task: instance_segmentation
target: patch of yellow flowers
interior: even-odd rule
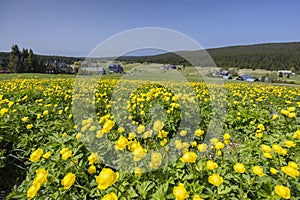
[[[292,190],[298,189],[293,182],[299,182],[299,159],[300,127],[299,123],[300,89],[269,85],[252,85],[231,83],[224,86],[228,94],[218,92],[218,87],[212,84],[194,83],[189,84],[195,89],[196,97],[180,92],[174,92],[150,82],[142,82],[146,84],[130,95],[130,99],[125,99],[125,104],[118,104],[108,97],[112,92],[117,81],[101,80],[95,94],[93,103],[101,108],[97,113],[97,117],[86,116],[74,129],[76,133],[66,130],[61,131],[59,139],[63,141],[59,150],[52,149],[32,148],[29,158],[35,173],[26,190],[28,199],[36,197],[39,191],[52,183],[51,168],[47,163],[59,163],[68,168],[55,178],[62,190],[75,192],[71,189],[86,190],[80,184],[85,182],[94,184],[94,188],[100,191],[98,196],[105,200],[117,199],[126,192],[126,188],[121,192],[116,187],[116,182],[126,182],[127,186],[136,189],[131,183],[139,184],[139,181],[154,181],[140,163],[145,163],[152,170],[160,170],[167,158],[165,153],[174,149],[181,153],[177,161],[178,166],[177,173],[194,173],[195,177],[204,176],[200,179],[205,189],[193,190],[198,187],[195,180],[191,178],[182,181],[173,174],[177,174],[169,167],[164,172],[172,171],[174,182],[170,183],[169,196],[178,200],[191,199],[197,200],[213,198],[209,192],[233,186],[240,186],[240,182],[248,184],[243,178],[250,176],[252,187],[256,187],[261,180],[276,179],[276,183],[269,183],[274,190],[272,194],[267,194],[272,198],[278,196],[285,199],[290,199],[297,193]],[[40,134],[40,123],[52,121],[56,123],[62,120],[71,124],[73,115],[70,111],[72,107],[71,99],[73,90],[67,87],[74,84],[69,80],[61,79],[57,81],[46,80],[8,81],[0,84],[0,120],[5,119],[21,110],[21,106],[32,105],[37,110],[27,113],[21,113],[18,120],[23,132]],[[210,121],[205,121],[193,130],[186,129],[172,130],[169,119],[176,121],[180,116],[181,102],[190,103],[198,101],[200,107],[205,107],[209,112],[210,103],[215,98],[214,94],[224,97],[223,102],[216,102],[221,105],[226,104],[222,109],[228,111],[228,118],[224,127],[224,134],[211,138],[208,143],[204,139],[207,135],[206,129]],[[79,141],[91,133],[95,140],[114,135],[112,143],[115,152],[129,152],[134,165],[130,171],[135,175],[120,179],[119,172],[101,163],[98,152],[89,152],[76,149],[75,141]],[[151,110],[155,100],[163,107],[168,120],[156,119],[150,122],[147,117]],[[246,137],[245,141],[254,146],[252,150],[255,154],[251,161],[244,161],[240,154],[234,153],[244,148],[241,137]],[[129,114],[122,116],[125,122],[129,121],[133,128],[128,128],[127,124],[118,124],[111,112],[112,107],[118,111],[125,110]],[[26,94],[15,97],[6,94],[20,92],[21,88],[36,88],[38,99]],[[157,149],[148,149],[147,143],[154,141]],[[133,81],[124,81],[119,86],[125,88],[126,84],[138,84]],[[80,99],[84,97],[74,93],[74,99]],[[240,188],[241,191],[250,186],[246,185]],[[172,141],[175,132],[179,136]],[[192,135],[191,142],[185,139]],[[167,83],[175,87],[177,83]],[[287,177],[286,181],[282,181],[282,177]],[[157,188],[153,189],[150,193],[154,193]],[[230,192],[237,192],[233,188]],[[80,165],[85,166],[81,170]]]

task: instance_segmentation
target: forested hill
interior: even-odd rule
[[[225,47],[221,48],[209,49],[207,51],[214,61],[218,67],[228,68],[231,67],[247,68],[256,69],[263,69],[276,70],[281,69],[292,70],[296,72],[300,72],[300,42],[290,42],[288,43],[271,43],[250,45],[236,46]],[[121,57],[117,60],[125,61],[138,62],[147,62],[168,63],[178,65],[178,64],[185,65],[189,65],[189,63],[178,55],[174,53],[167,53],[151,56]],[[199,51],[192,51],[184,53],[188,56],[195,56],[199,55]]]
[[[225,47],[221,48],[209,49],[207,51],[218,67],[228,68],[233,67],[257,69],[263,69],[276,70],[280,69],[291,70],[300,74],[300,42],[290,42],[288,43],[272,43]],[[188,66],[190,65],[186,60],[174,53],[167,53],[151,56],[130,56],[120,57],[116,60],[131,62],[139,62],[166,63],[178,65],[184,65]],[[59,56],[45,56],[37,55],[37,59],[44,63],[53,62],[55,61],[70,64],[77,60],[82,60],[82,58]],[[5,69],[9,61],[9,53],[0,53],[0,68]],[[180,52],[188,57],[199,56],[199,51]]]
[[[85,58],[79,57],[73,57],[61,56],[43,55],[35,55],[36,58],[38,63],[43,64],[57,62],[62,62],[68,64],[72,64],[76,61],[82,60]],[[0,52],[0,70],[3,69],[7,69],[8,63],[9,65],[10,57],[10,53],[8,52]]]

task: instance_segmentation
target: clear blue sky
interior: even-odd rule
[[[16,43],[21,48],[32,48],[35,53],[42,54],[74,56],[85,56],[97,45],[102,41],[115,34],[129,29],[141,27],[160,27],[173,29],[181,32],[193,38],[205,48],[210,48],[235,45],[273,42],[300,41],[300,0],[294,0],[179,0],[89,0],[85,1],[67,0],[1,0],[0,5],[0,51],[10,51],[12,44]]]

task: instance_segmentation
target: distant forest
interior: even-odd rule
[[[10,53],[4,52],[0,52],[0,70],[1,70],[20,73],[46,73],[49,68],[53,69],[57,63],[73,64],[76,61],[82,60],[85,58],[72,57],[60,56],[38,55],[34,54],[32,49],[27,49],[23,48],[21,51],[18,46],[19,45],[13,44]]]
[[[226,68],[242,68],[257,69],[278,70],[280,69],[291,70],[300,74],[300,42],[290,42],[288,43],[273,43],[249,45],[225,47],[221,48],[209,49],[207,51],[214,61],[217,67]],[[191,64],[180,56],[175,53],[166,53],[152,56],[126,56],[117,58],[116,60],[129,62],[138,62],[142,63],[146,62],[153,63],[162,63],[169,64],[190,66]],[[76,61],[85,59],[83,58],[75,57],[55,56],[35,55],[35,63],[42,67],[37,71],[42,72],[45,65],[49,63],[58,62],[63,62],[67,64],[72,64]],[[9,69],[9,64],[11,57],[10,53],[0,53],[0,70]],[[183,52],[183,54],[190,56],[195,56],[199,55],[199,51]]]
[[[258,44],[252,45],[234,46],[221,48],[209,49],[207,51],[214,61],[217,67],[226,68],[240,68],[257,69],[278,70],[280,69],[291,70],[298,73],[300,72],[300,42],[291,42],[289,43],[276,43]],[[188,65],[192,65],[180,56],[174,53],[166,53],[152,56],[137,56],[121,57],[117,59],[118,61],[137,62],[169,63],[169,64],[190,66]],[[190,52],[181,52],[181,54],[185,54],[189,56],[196,56],[202,53],[194,50]]]

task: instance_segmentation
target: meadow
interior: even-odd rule
[[[0,75],[0,163],[1,189],[13,189],[7,197],[17,199],[173,199],[181,200],[188,199],[198,200],[203,199],[300,199],[299,157],[300,147],[300,88],[296,86],[286,86],[257,83],[230,82],[218,83],[197,81],[193,82],[170,81],[165,74],[167,81],[158,81],[153,79],[137,80],[138,75],[124,80],[114,76],[109,76],[97,80],[83,76],[79,78],[67,75],[48,75],[31,74],[27,75]],[[91,90],[91,80],[95,85]]]

